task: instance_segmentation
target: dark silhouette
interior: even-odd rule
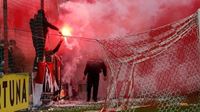
[[[63,41],[63,40],[64,39],[60,40],[56,47],[52,50],[50,50],[47,48],[45,48],[45,61],[48,62],[52,62],[52,55],[54,55],[59,49]]]
[[[8,54],[8,61],[9,73],[13,73],[16,72],[15,65],[15,59],[19,59],[15,57],[12,56],[16,56],[16,52],[17,53],[22,56],[24,56],[21,51],[18,47],[16,47],[16,42],[15,40],[11,40],[9,41]],[[5,42],[4,40],[0,40],[0,73],[4,73],[4,62],[5,64],[4,55],[4,46]],[[20,61],[20,63],[16,62],[20,65],[19,66],[23,64],[24,64],[23,61]],[[13,48],[14,46],[15,48]],[[24,58],[22,59],[24,60]]]
[[[25,57],[22,51],[17,45],[16,41],[14,40],[10,40],[11,48],[10,49],[12,53],[12,56],[13,60],[12,58],[13,62],[13,68],[12,72],[17,73],[24,72],[25,64]]]
[[[52,50],[50,50],[46,48],[45,51],[45,62],[49,63],[47,62],[53,62],[53,56],[59,49],[63,41],[63,40],[64,39],[60,40],[56,47]],[[56,68],[52,71],[55,71],[53,72],[55,79],[55,80],[57,84],[60,84],[59,79],[59,77],[55,70],[56,70]],[[43,91],[48,92],[50,92],[50,90],[48,90],[49,88],[45,90],[46,87],[44,87],[49,85],[44,83],[43,87]],[[58,90],[55,94],[59,93],[59,92]],[[56,61],[55,59],[54,61]],[[55,62],[54,64],[56,64]],[[56,67],[58,66],[54,66]]]
[[[99,75],[103,70],[104,80],[106,80],[107,72],[106,66],[104,62],[101,60],[89,60],[86,65],[86,67],[84,71],[84,80],[87,75],[87,101],[90,101],[91,93],[91,89],[93,86],[93,99],[96,103],[97,99],[98,90],[99,82]]]
[[[30,24],[32,35],[33,46],[34,46],[36,53],[36,55],[34,63],[34,70],[37,70],[37,64],[39,61],[43,61],[44,53],[45,51],[44,50],[45,46],[46,38],[48,32],[48,28],[55,29],[53,30],[59,31],[59,29],[55,26],[49,23],[46,18],[45,15],[44,10],[42,9],[40,9],[36,15],[30,20]]]

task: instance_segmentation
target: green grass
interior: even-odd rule
[[[61,108],[55,108],[52,110],[49,108],[38,110],[38,112],[86,112],[84,111],[92,112],[96,111],[98,112],[101,108],[102,107],[98,107],[92,106],[94,107],[82,107],[74,108],[76,107],[72,108],[63,108],[65,107]],[[142,107],[144,108],[139,108],[135,109],[135,111],[134,110],[130,110],[120,111],[118,112],[134,112],[132,111],[136,112],[158,112],[159,110],[160,109],[149,107]],[[176,109],[172,110],[168,110],[168,111],[173,112],[177,112],[181,111],[179,112],[186,111],[188,109],[193,108],[190,106],[186,107],[180,107],[179,109],[175,110]],[[170,107],[167,108],[170,109]]]

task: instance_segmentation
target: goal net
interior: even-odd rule
[[[200,110],[200,97],[199,93],[200,87],[200,51],[198,18],[198,14],[196,13],[181,20],[175,22],[140,34],[108,39],[98,40],[98,41],[105,51],[107,61],[111,74],[107,90],[107,96],[105,103],[105,107],[110,109],[119,110],[129,110],[132,112],[140,107],[147,108],[155,107],[153,109],[159,110],[161,112],[181,111],[183,109],[188,112]]]

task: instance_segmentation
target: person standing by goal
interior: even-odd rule
[[[99,75],[102,71],[103,72],[104,78],[105,81],[107,78],[107,71],[105,63],[101,60],[96,60],[92,59],[88,61],[85,68],[84,72],[84,76],[83,78],[85,81],[87,75],[87,99],[88,103],[90,101],[91,93],[91,89],[93,86],[93,101],[96,102],[97,102],[98,89],[99,83]]]

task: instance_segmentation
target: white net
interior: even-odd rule
[[[171,24],[166,25],[150,31],[136,35],[131,35],[124,38],[121,37],[117,38],[100,40],[98,41],[103,47],[106,53],[111,73],[110,80],[107,92],[106,105],[108,108],[112,108],[125,110],[131,108],[133,112],[138,106],[147,108],[151,107],[155,107],[154,109],[161,112],[178,111],[182,110],[189,111],[195,111],[199,110],[200,70],[200,47],[198,35],[198,23],[197,14],[194,14],[186,18]],[[187,105],[187,107],[183,109],[183,105]]]

